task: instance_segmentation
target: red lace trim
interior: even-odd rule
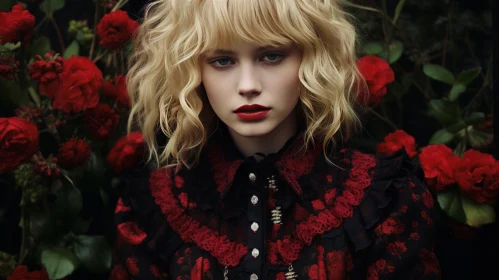
[[[342,223],[343,219],[352,217],[353,213],[353,206],[358,206],[364,195],[364,191],[371,183],[376,162],[373,156],[354,151],[352,155],[351,170],[348,178],[345,183],[345,189],[341,195],[336,200],[332,209],[326,209],[316,215],[312,215],[305,221],[297,225],[295,235],[293,236],[285,236],[283,241],[269,242],[269,248],[276,248],[282,257],[283,263],[277,262],[277,258],[269,258],[270,264],[287,264],[291,263],[297,259],[304,245],[310,245],[313,239],[317,235],[322,234],[334,228],[338,228]]]
[[[247,254],[248,249],[245,245],[230,241],[227,236],[221,236],[217,233],[206,226],[202,226],[199,222],[186,214],[175,198],[171,189],[174,185],[171,178],[174,176],[171,168],[168,173],[161,169],[151,172],[150,183],[151,192],[157,204],[159,205],[169,224],[180,236],[184,242],[189,243],[193,242],[202,249],[209,252],[213,256],[223,265],[231,266],[235,266],[239,264],[241,257]]]
[[[376,163],[374,156],[363,154],[359,152],[353,152],[351,163],[352,169],[349,174],[349,178],[345,182],[345,189],[330,208],[325,209],[316,215],[310,215],[307,220],[298,224],[293,235],[286,235],[282,240],[268,241],[268,261],[274,265],[289,264],[297,260],[304,246],[312,243],[313,238],[317,235],[322,234],[334,228],[341,226],[343,219],[353,217],[353,206],[359,205],[364,195],[364,191],[371,183]],[[171,189],[175,185],[171,178],[174,176],[170,169],[170,175],[161,169],[151,172],[150,187],[152,194],[172,228],[179,234],[184,242],[193,242],[202,249],[209,251],[222,265],[234,266],[238,265],[242,256],[248,253],[248,248],[243,244],[230,241],[225,235],[221,236],[216,232],[205,226],[201,226],[199,222],[187,215],[175,198]],[[334,197],[336,193],[332,192],[328,194]],[[281,255],[281,261],[278,256]]]

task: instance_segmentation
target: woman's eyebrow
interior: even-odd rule
[[[217,49],[213,51],[213,54],[233,55],[236,53],[230,50],[221,49]],[[261,47],[257,48],[255,52],[259,52],[264,50],[268,48],[271,48],[271,46],[263,46],[265,47]]]

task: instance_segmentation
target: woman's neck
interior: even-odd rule
[[[269,133],[264,135],[259,136],[247,137],[239,134],[232,129],[228,128],[229,133],[236,147],[241,154],[246,157],[254,155],[256,153],[262,153],[266,155],[272,153],[276,153],[284,146],[287,141],[297,133],[297,123],[294,118],[290,118],[291,121],[286,121],[282,123]]]

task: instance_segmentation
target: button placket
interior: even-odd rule
[[[249,172],[248,175],[247,186],[249,191],[247,216],[249,224],[248,225],[247,244],[249,249],[247,256],[247,260],[245,263],[245,270],[249,275],[249,280],[257,280],[261,277],[263,262],[262,258],[260,254],[264,244],[264,237],[265,233],[264,228],[260,228],[263,224],[263,216],[265,204],[264,199],[264,192],[263,194],[264,186],[260,184],[263,180],[258,179],[260,175],[256,172]]]

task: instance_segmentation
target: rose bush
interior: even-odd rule
[[[98,275],[108,273],[117,280],[125,277],[126,271],[118,265],[110,272],[112,230],[95,225],[112,225],[112,218],[122,175],[143,162],[146,149],[142,134],[137,131],[125,136],[125,128],[131,102],[126,89],[126,57],[131,51],[130,41],[140,25],[124,11],[126,1],[88,1],[88,5],[97,5],[96,18],[70,22],[67,32],[62,32],[54,14],[64,8],[64,1],[29,1],[43,16],[37,19],[23,4],[10,5],[0,13],[0,105],[3,110],[0,121],[0,183],[8,182],[1,196],[16,198],[5,207],[0,204],[0,222],[10,220],[7,231],[21,231],[17,253],[0,252],[0,279],[81,279],[78,274],[81,270]],[[351,146],[373,153],[388,155],[404,150],[415,165],[421,165],[422,178],[431,190],[435,200],[428,194],[423,195],[422,202],[429,208],[433,202],[447,215],[453,229],[478,229],[495,221],[494,205],[499,195],[499,164],[490,154],[492,118],[489,102],[492,91],[490,54],[485,47],[469,43],[486,41],[476,35],[490,32],[492,26],[457,9],[450,10],[444,1],[424,0],[396,1],[396,8],[377,4],[381,1],[346,1],[345,5],[359,18],[359,33],[363,34],[356,64],[364,81],[356,81],[362,86],[357,99],[365,133],[349,139]],[[401,232],[404,226],[389,220],[375,229],[381,232]],[[198,277],[210,268],[200,259],[193,266],[191,275]],[[44,28],[54,29],[59,45],[54,45],[40,32]],[[367,269],[373,274],[394,267],[380,261]],[[311,266],[307,274],[313,278],[320,274],[321,267]],[[406,248],[394,242],[388,250],[394,254]],[[17,220],[10,221],[15,215],[1,216],[16,211],[22,216]],[[326,194],[326,201],[332,201],[336,193]],[[333,263],[338,256],[330,255],[326,261]],[[185,199],[181,200],[183,207],[193,206]],[[314,203],[313,209],[323,209],[324,205]],[[132,268],[137,266],[131,258],[127,263]],[[413,234],[411,238],[418,241],[419,235]],[[137,228],[137,238],[144,237]],[[284,273],[277,275],[284,280]]]

